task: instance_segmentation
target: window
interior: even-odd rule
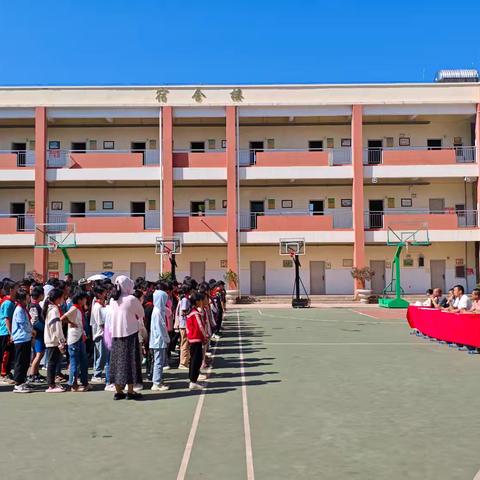
[[[341,141],[341,147],[351,147],[351,138],[342,138]]]
[[[214,139],[209,139],[208,142],[208,149],[211,150],[215,150],[216,148],[216,140]]]
[[[308,145],[309,151],[322,151],[323,149],[323,141],[321,140],[312,140],[308,142]]]
[[[102,209],[105,210],[113,210],[114,208],[114,202],[112,201],[103,201],[102,204]]]
[[[282,206],[282,208],[293,208],[293,200],[282,200],[281,204]]]
[[[194,141],[190,143],[190,148],[191,152],[196,152],[200,153],[205,152],[205,142],[203,141]]]
[[[427,139],[427,144],[428,150],[437,150],[441,149],[442,145],[442,140],[440,139]]]
[[[341,199],[341,207],[352,207],[352,199]]]
[[[103,149],[108,150],[113,150],[115,147],[115,142],[113,141],[103,141]]]
[[[465,265],[457,265],[455,268],[455,277],[458,278],[465,278],[466,276],[466,270]]]
[[[200,201],[192,201],[190,205],[190,212],[192,216],[200,216],[204,215],[205,209],[205,203],[204,201],[198,202]]]
[[[418,266],[419,268],[423,268],[425,265],[425,259],[423,255],[420,255],[418,258]]]

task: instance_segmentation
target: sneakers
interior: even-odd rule
[[[30,383],[35,384],[39,384],[46,383],[46,378],[39,374],[35,375],[31,375],[27,377],[27,382]]]
[[[198,376],[198,380],[202,381],[207,380],[207,375],[203,374],[201,374]]]
[[[143,395],[140,393],[134,391],[133,393],[127,393],[125,397],[126,400],[134,400],[136,401],[141,400],[143,399]]]
[[[163,384],[153,384],[151,388],[152,391],[166,391],[170,389],[170,387],[169,386],[162,383]]]
[[[190,390],[203,390],[205,388],[204,385],[203,385],[199,383],[190,382],[189,387]]]
[[[3,385],[15,385],[15,381],[7,376],[3,376],[1,377],[0,378],[0,384]]]
[[[206,357],[210,357],[211,358],[213,356],[211,352],[207,351],[205,354]]]
[[[91,380],[89,381],[93,384],[100,384],[104,383],[104,381],[102,377],[100,377],[92,376]]]
[[[171,367],[168,365],[167,365],[163,367],[163,371],[166,371],[171,370]]]
[[[116,389],[114,384],[108,384],[106,385],[104,390],[107,391],[112,392],[116,392]]]
[[[220,339],[221,337],[217,334],[213,333],[215,334],[212,334],[211,339],[215,341],[221,340]]]
[[[29,393],[33,392],[33,389],[26,384],[23,384],[19,385],[15,385],[13,391],[13,393]]]
[[[185,366],[181,364],[179,364],[178,369],[181,370],[189,370],[189,367]]]
[[[55,378],[55,382],[58,383],[64,383],[69,379],[67,378],[63,375],[57,375]]]
[[[113,398],[115,401],[120,400],[122,400],[126,398],[126,394],[122,392],[120,393],[115,393]]]
[[[63,386],[57,385],[54,387],[50,387],[44,392],[49,393],[64,393],[66,390]]]
[[[138,392],[137,393],[143,390],[143,384],[135,384],[133,388],[134,392]]]

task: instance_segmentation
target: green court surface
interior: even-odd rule
[[[11,387],[0,387],[0,479],[127,479],[131,478],[192,479],[369,479],[472,480],[480,467],[479,443],[480,356],[472,355],[410,335],[403,311],[385,314],[371,308],[366,310],[332,309],[274,309],[229,311],[224,335],[216,348],[213,370],[204,393],[188,392],[186,373],[171,369],[166,380],[173,390],[159,394],[146,391],[144,402],[113,401],[111,393],[100,391],[51,395],[40,392],[24,396],[10,393]]]

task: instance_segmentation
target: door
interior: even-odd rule
[[[383,227],[383,200],[369,200],[369,229],[378,229]]]
[[[193,152],[201,153],[205,152],[205,142],[203,141],[194,141],[190,142],[190,151]]]
[[[325,261],[310,261],[310,295],[325,295],[326,291],[325,278]]]
[[[324,201],[322,200],[313,200],[309,202],[309,211],[310,215],[323,215],[324,213]]]
[[[264,214],[264,201],[250,201],[250,225],[251,229],[256,229],[257,227],[257,217]]]
[[[250,143],[249,141],[250,159],[250,164],[252,165],[256,163],[256,153],[258,152],[262,152],[264,149],[264,142],[262,141],[251,141]]]
[[[15,281],[19,281],[25,278],[25,272],[26,268],[24,263],[12,263],[14,264],[10,264],[9,273],[9,278]]]
[[[370,260],[370,267],[375,273],[371,281],[371,287],[372,293],[377,294],[381,294],[385,287],[385,261],[381,260]]]
[[[146,146],[146,142],[131,142],[131,152],[134,153],[138,153],[142,154],[142,163],[145,164],[145,156]]]
[[[134,217],[143,217],[144,227],[145,229],[145,202],[131,202],[131,216]]]
[[[205,276],[206,266],[205,262],[190,262],[190,276],[194,279],[199,283],[205,281]]]
[[[321,140],[312,140],[310,141],[309,142],[309,151],[322,151],[323,149],[323,141]]]
[[[371,165],[379,164],[381,163],[383,142],[382,140],[368,140],[368,164]]]
[[[192,201],[190,205],[190,212],[191,216],[201,216],[205,214],[205,201]]]
[[[76,153],[85,153],[87,149],[87,145],[86,142],[72,142],[71,145],[71,150],[75,152]]]
[[[444,293],[446,290],[445,276],[446,266],[446,260],[431,260],[430,262],[431,284],[431,288],[441,288]]]
[[[442,140],[440,139],[429,139],[428,138],[427,143],[428,150],[440,150],[442,146]]]
[[[18,202],[19,203],[11,203],[10,206],[10,213],[12,218],[16,218],[17,227],[17,231],[25,231],[25,203],[21,202],[22,203]]]
[[[135,281],[138,277],[146,278],[146,263],[144,262],[131,262],[130,265],[130,278],[134,280]]]
[[[266,294],[266,290],[265,275],[266,268],[265,261],[250,261],[250,290],[252,295],[262,296]]]
[[[429,199],[429,208],[430,214],[443,214],[445,211],[445,200],[442,198],[439,198],[435,199]]]
[[[26,143],[13,142],[11,148],[12,152],[17,154],[17,165],[18,167],[22,167],[26,166],[26,151],[27,147]]]
[[[85,202],[71,202],[70,209],[70,216],[73,217],[85,217],[86,207],[86,206]]]
[[[73,279],[76,281],[80,280],[81,278],[85,278],[85,263],[72,263],[72,266],[71,264]]]

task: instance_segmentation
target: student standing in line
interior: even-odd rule
[[[90,320],[92,335],[92,339],[94,344],[93,375],[91,381],[93,383],[103,383],[102,374],[105,367],[107,351],[104,342],[105,308],[106,310],[105,302],[107,293],[106,289],[100,286],[96,286],[93,290],[95,298],[92,305]]]
[[[70,360],[70,367],[68,384],[72,391],[81,392],[91,390],[88,381],[88,362],[85,343],[86,337],[84,329],[85,327],[85,307],[88,297],[86,292],[80,290],[74,294],[72,300],[73,304],[69,311],[61,317],[62,321],[68,321],[68,326],[67,341]],[[78,385],[78,377],[80,377],[81,386]]]
[[[40,305],[44,298],[44,294],[43,287],[39,286],[35,286],[31,291],[31,300],[29,306],[29,312],[33,329],[35,332],[35,337],[33,344],[34,357],[31,363],[30,374],[28,381],[32,383],[45,383],[46,379],[39,372],[40,364],[44,356],[45,350],[44,335],[45,321],[44,323],[43,311]]]
[[[15,358],[14,377],[15,385],[13,391],[15,393],[29,393],[33,391],[32,387],[26,383],[27,374],[30,363],[32,343],[32,333],[33,331],[30,316],[27,310],[27,306],[30,299],[29,294],[24,290],[19,290],[16,294],[16,307],[13,314],[12,321],[12,340],[14,344]]]
[[[5,281],[3,286],[4,294],[0,308],[0,363],[2,367],[2,375],[0,381],[5,384],[15,384],[9,368],[11,362],[10,355],[12,354],[11,341],[12,323],[12,319],[15,308],[15,297],[18,285],[11,281]]]
[[[181,290],[180,301],[177,307],[176,318],[176,322],[180,331],[180,357],[179,370],[188,370],[190,361],[190,352],[189,343],[186,331],[186,319],[191,307],[190,296],[192,289],[189,284],[184,284]]]
[[[58,365],[60,364],[62,356],[66,349],[66,342],[62,327],[60,306],[63,301],[63,293],[59,288],[55,288],[50,291],[48,298],[44,301],[43,314],[45,321],[44,339],[46,348],[47,368],[47,381],[48,387],[46,393],[62,393],[66,391],[64,387],[55,383]]]
[[[199,293],[193,293],[190,298],[192,308],[186,319],[186,332],[190,348],[190,358],[189,377],[190,381],[189,388],[191,390],[200,390],[204,388],[204,385],[198,383],[198,379],[203,357],[203,345],[207,340],[202,318],[202,308],[204,299],[204,295]]]

